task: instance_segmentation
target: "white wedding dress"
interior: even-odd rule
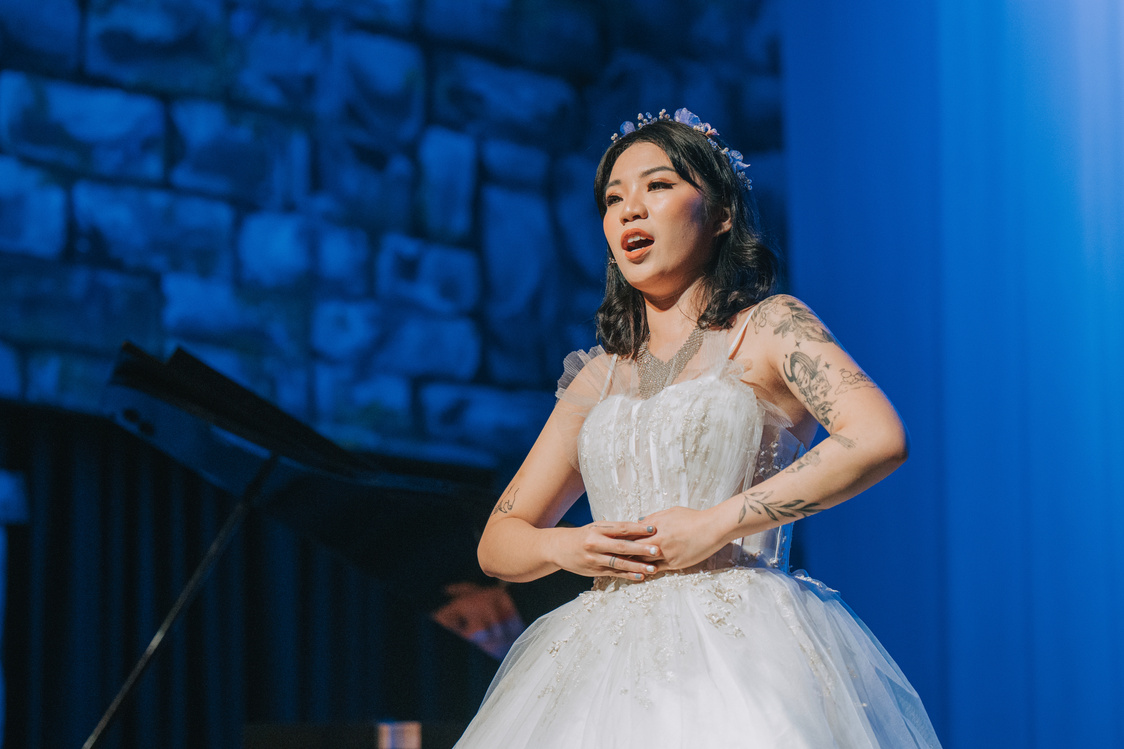
[[[537,620],[514,644],[456,749],[705,749],[711,747],[749,747],[794,749],[939,747],[939,743],[917,693],[875,638],[831,589],[801,573],[788,573],[789,524],[728,546],[695,568],[639,582],[596,577],[591,590]],[[744,368],[729,358],[742,331],[706,332],[701,348],[677,379],[649,399],[640,399],[633,363],[593,350],[569,355],[557,405],[572,426],[576,454],[594,519],[634,520],[675,504],[702,510],[787,467],[804,449],[787,430],[787,419],[739,379]]]

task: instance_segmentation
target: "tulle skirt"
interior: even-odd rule
[[[772,568],[740,568],[667,575],[639,583],[600,577],[592,590],[536,621],[515,643],[496,676],[479,711],[456,749],[552,749],[641,749],[741,747],[824,749],[828,747],[939,747],[939,743],[917,693],[876,639],[832,590],[802,575],[789,575]]]

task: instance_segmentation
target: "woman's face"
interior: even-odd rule
[[[613,166],[605,193],[606,211],[603,220],[603,228],[609,247],[626,281],[646,295],[657,298],[674,296],[682,292],[701,276],[712,255],[716,236],[730,229],[729,218],[707,218],[704,197],[700,191],[676,173],[666,153],[655,144],[640,141],[622,152]]]

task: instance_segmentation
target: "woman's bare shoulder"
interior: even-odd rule
[[[807,342],[815,342],[833,344],[838,342],[817,315],[805,302],[789,294],[778,294],[766,298],[749,309],[748,313],[752,321],[750,326],[755,333],[775,342],[786,340],[797,345]]]

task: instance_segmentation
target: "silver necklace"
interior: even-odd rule
[[[642,343],[637,356],[639,387],[639,398],[648,399],[662,390],[682,372],[688,362],[698,351],[702,343],[703,329],[697,326],[672,358],[665,362],[650,354],[648,338]]]

